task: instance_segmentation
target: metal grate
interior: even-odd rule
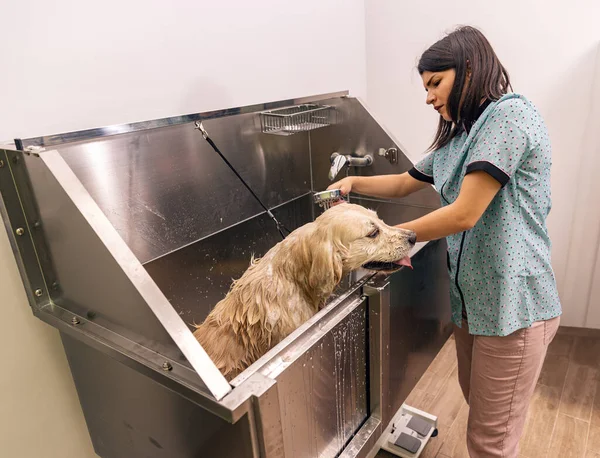
[[[292,107],[273,110],[260,113],[262,132],[271,134],[282,135],[290,135],[300,132],[308,131],[328,126],[335,123],[336,117],[335,107],[312,104],[304,104]]]

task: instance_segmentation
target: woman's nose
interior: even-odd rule
[[[426,104],[433,104],[434,100],[434,97],[432,93],[428,91],[426,99]]]

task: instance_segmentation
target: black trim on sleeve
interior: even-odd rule
[[[477,161],[469,164],[466,169],[466,174],[476,171],[483,171],[485,172],[498,181],[503,188],[507,184],[510,179],[509,175],[493,164],[489,162],[485,161]]]
[[[434,182],[434,181],[433,177],[427,175],[421,172],[415,168],[413,167],[408,171],[409,175],[416,179],[416,180],[432,184],[433,186]]]

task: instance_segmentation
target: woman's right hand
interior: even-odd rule
[[[327,190],[338,189],[340,189],[341,194],[344,196],[348,195],[351,191],[353,186],[353,178],[355,177],[346,177],[341,180],[334,183],[327,188]]]

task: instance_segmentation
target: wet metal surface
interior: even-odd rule
[[[263,211],[258,203],[191,123],[103,138],[86,143],[63,144],[58,150],[142,264],[239,222],[257,215]],[[267,207],[272,208],[307,193],[311,188],[308,133],[285,137],[262,134],[255,127],[257,115],[247,114],[208,121],[204,124],[214,142]]]

